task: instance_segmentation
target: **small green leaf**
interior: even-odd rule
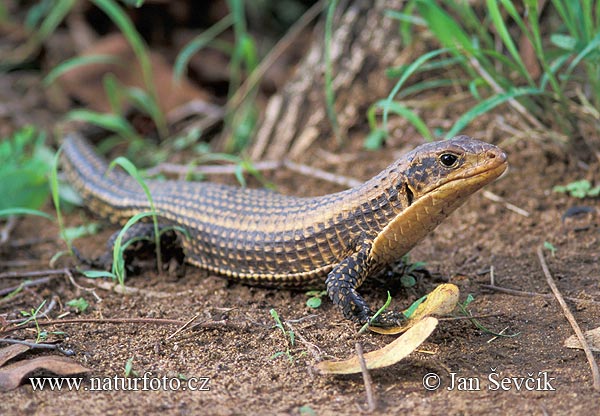
[[[136,372],[133,371],[133,363],[134,357],[130,357],[127,361],[125,367],[125,377],[129,377]]]
[[[320,297],[311,297],[306,301],[306,305],[311,308],[314,309],[316,309],[320,307],[322,303],[322,301]]]
[[[554,256],[557,250],[557,249],[553,244],[547,241],[544,241],[543,246],[545,249],[550,251],[553,257]]]
[[[466,298],[462,305],[464,309],[465,308],[470,304],[470,303],[474,301],[475,298],[474,298],[472,294],[469,293]]]
[[[400,278],[400,281],[403,287],[408,288],[412,287],[416,285],[416,280],[412,275],[406,274]]]
[[[112,273],[107,271],[93,270],[89,270],[87,271],[83,271],[81,272],[85,277],[93,279],[98,278],[107,278],[116,279],[116,275]]]
[[[572,51],[575,49],[577,43],[576,39],[570,36],[561,34],[552,34],[550,37],[550,41],[556,46],[560,48],[565,50]]]
[[[86,311],[89,306],[89,304],[84,298],[80,297],[81,298],[71,300],[67,302],[67,306],[69,306],[75,308],[78,312],[82,313]]]
[[[414,313],[420,304],[424,302],[426,300],[427,296],[423,296],[411,304],[411,306],[404,311],[403,312],[403,313],[406,318],[410,318]]]

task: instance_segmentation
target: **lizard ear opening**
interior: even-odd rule
[[[404,191],[406,195],[408,203],[408,206],[412,205],[412,204],[414,200],[414,194],[407,183],[405,181],[404,186]]]

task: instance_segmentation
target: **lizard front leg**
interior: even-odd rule
[[[373,270],[372,264],[369,256],[370,244],[364,242],[360,250],[347,257],[338,264],[334,268],[328,275],[326,282],[326,286],[328,295],[334,303],[340,307],[345,318],[364,324],[370,321],[371,325],[384,326],[395,326],[403,319],[403,315],[399,313],[391,311],[386,312],[378,316],[375,320],[371,320],[374,313],[361,295],[356,290],[364,280]]]

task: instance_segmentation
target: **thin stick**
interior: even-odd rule
[[[478,60],[472,57],[468,60],[475,69],[488,83],[496,93],[504,93],[506,92],[487,72],[480,64]],[[513,107],[517,111],[536,128],[542,130],[544,129],[543,125],[522,105],[514,98],[510,98],[508,101],[509,105]]]
[[[79,285],[75,280],[73,275],[69,269],[65,269],[65,272],[71,284],[76,287],[76,288],[87,292],[92,294],[96,300],[98,302],[102,302],[102,298],[97,294],[94,288],[89,288]]]
[[[534,292],[524,291],[513,289],[492,285],[483,284],[479,287],[495,291],[500,292],[516,296],[525,297],[540,297],[548,299],[554,298],[553,294],[547,294]],[[592,300],[577,298],[569,297],[565,297],[565,299],[575,302],[580,303],[585,303],[598,305],[600,302]]]
[[[0,279],[7,278],[23,278],[45,276],[49,276],[62,275],[66,274],[68,269],[46,269],[48,270],[25,271],[15,271],[0,273]]]
[[[319,179],[336,184],[346,187],[354,187],[363,183],[355,178],[335,174],[316,168],[307,165],[296,163],[286,159],[283,161],[283,165],[290,170],[311,177]]]
[[[8,216],[6,224],[2,228],[0,231],[0,246],[4,245],[9,239],[10,237],[11,232],[13,231],[16,226],[17,222],[17,217],[12,215],[11,215],[9,216]]]
[[[485,190],[482,194],[486,198],[495,202],[501,203],[508,209],[516,213],[525,217],[529,217],[530,213],[527,211],[512,204],[508,202],[503,198],[489,191]]]
[[[368,408],[367,411],[370,413],[376,410],[377,406],[374,396],[371,376],[367,368],[363,353],[362,345],[358,341],[355,345],[355,347],[360,365],[364,383],[366,392]]]
[[[50,277],[45,277],[34,280],[28,281],[23,282],[19,285],[6,288],[0,290],[0,297],[11,293],[15,291],[30,287],[47,283],[51,280],[57,276],[48,276]]]
[[[541,245],[537,251],[538,257],[547,282],[561,307],[566,318],[569,322],[573,329],[585,353],[591,369],[593,378],[593,386],[596,391],[600,391],[600,370],[588,343],[582,331],[557,287],[547,265]]]
[[[37,321],[37,325],[42,326],[69,324],[80,324],[84,323],[103,324],[127,324],[131,323],[136,324],[175,325],[181,325],[185,322],[178,320],[170,319],[148,318],[110,318],[106,319],[84,318],[74,318],[72,319],[40,320]],[[36,326],[36,322],[31,322],[25,325],[14,325],[0,331],[0,334],[4,334],[27,328]]]
[[[310,342],[298,331],[294,327],[290,322],[286,320],[284,322],[288,327],[295,335],[310,351],[316,361],[321,361],[322,357],[322,352],[318,346]]]
[[[47,349],[56,350],[68,356],[74,355],[74,351],[67,349],[63,349],[60,345],[56,344],[38,343],[30,342],[26,341],[7,338],[0,338],[0,343],[15,344],[24,345],[32,349]]]
[[[234,174],[239,170],[237,164],[217,165],[189,166],[171,163],[160,163],[160,164],[145,171],[148,175],[153,176],[161,173],[174,174],[180,176],[185,176],[191,173],[202,174]],[[253,168],[259,171],[267,171],[280,169],[283,165],[283,163],[278,161],[264,161],[252,163]]]
[[[188,327],[199,317],[201,313],[199,311],[198,313],[181,326],[174,332],[166,338],[167,341],[171,339],[178,334],[184,330]]]
[[[265,161],[253,163],[253,169],[260,171],[267,171],[280,169],[283,167],[306,176],[315,178],[346,187],[354,187],[363,183],[355,178],[342,175],[334,174],[321,169],[294,162],[287,159],[280,161]],[[233,164],[229,165],[209,165],[192,167],[188,166],[169,163],[162,163],[153,168],[146,171],[150,175],[155,175],[159,173],[163,173],[174,174],[180,176],[187,175],[191,173],[206,174],[234,174],[238,172],[238,165]]]

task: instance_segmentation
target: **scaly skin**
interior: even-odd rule
[[[199,183],[180,181],[147,181],[157,213],[162,222],[184,227],[190,235],[182,240],[186,261],[194,265],[245,283],[278,288],[304,288],[322,286],[325,280],[328,293],[335,304],[339,305],[345,317],[361,323],[367,322],[373,313],[356,290],[366,278],[399,259],[421,240],[472,194],[501,175],[507,167],[506,156],[498,147],[464,136],[422,145],[393,163],[372,179],[352,189],[319,197],[300,198],[258,189],[243,189],[211,183]],[[81,136],[73,134],[64,139],[63,162],[67,176],[92,211],[114,223],[123,223],[137,213],[150,210],[150,205],[140,185],[126,174],[116,170],[107,171],[107,165]],[[378,324],[391,325],[397,321],[398,314],[389,314],[379,320]]]

